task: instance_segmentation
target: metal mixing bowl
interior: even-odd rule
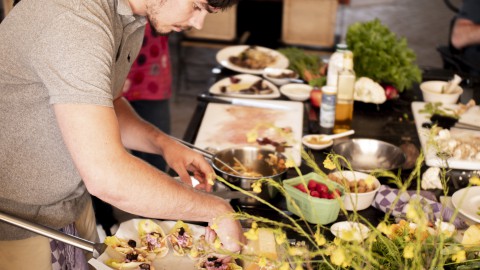
[[[338,154],[346,158],[350,163],[354,171],[370,172],[376,169],[389,170],[399,169],[406,161],[406,157],[403,151],[398,147],[392,144],[383,141],[372,139],[352,139],[333,146],[333,151]]]
[[[285,156],[272,150],[250,146],[230,148],[219,151],[214,156],[231,166],[233,166],[235,162],[234,158],[240,161],[243,165],[251,170],[259,173],[263,175],[263,177],[248,177],[236,175],[223,168],[222,164],[214,159],[212,159],[212,164],[218,175],[220,176],[229,182],[248,191],[253,191],[252,184],[259,179],[264,178],[271,178],[276,181],[280,182],[284,176],[288,168],[276,166],[272,166],[265,161],[271,155],[276,155],[278,159],[286,160]],[[262,192],[256,195],[261,198],[267,200],[273,199],[277,194],[277,189],[263,183]],[[260,205],[261,203],[255,199],[250,197],[238,198],[239,205],[250,206]]]

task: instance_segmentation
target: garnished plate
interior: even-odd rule
[[[277,87],[272,83],[258,76],[247,74],[238,74],[240,75],[231,76],[223,79],[219,81],[212,85],[209,91],[211,94],[231,97],[242,98],[269,99],[272,99],[280,97],[280,93]]]

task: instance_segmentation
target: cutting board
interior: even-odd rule
[[[427,144],[429,129],[421,127],[424,122],[430,122],[429,115],[424,113],[419,113],[420,110],[424,109],[426,102],[412,102],[412,110],[417,130],[422,148],[425,154],[425,161],[427,166],[434,167],[448,167],[441,159],[436,156],[436,150],[428,146]],[[447,160],[449,169],[478,170],[480,169],[480,161],[476,160],[467,160],[450,158]],[[467,113],[461,115],[459,122],[478,124],[480,120],[480,116],[475,114],[480,113],[480,109],[477,105],[466,112]],[[450,133],[452,137],[457,137],[480,136],[480,132],[471,130],[451,128]],[[444,105],[445,108],[456,109],[458,105],[451,104],[453,105]],[[472,120],[476,118],[476,121]]]
[[[283,154],[293,159],[299,167],[301,163],[301,142],[303,127],[304,105],[300,102],[289,101],[257,100],[265,104],[271,104],[283,109],[262,108],[214,103],[209,103],[207,107],[199,129],[194,145],[204,149],[211,148],[219,150],[231,147],[242,146],[261,146],[255,139],[255,133],[260,137],[267,137],[276,141],[283,141],[292,146],[287,148]],[[273,145],[262,145],[262,147],[274,149]],[[282,129],[291,130],[291,132],[283,132]]]

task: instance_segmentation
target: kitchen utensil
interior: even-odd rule
[[[364,172],[370,172],[376,169],[393,170],[401,167],[406,162],[406,157],[402,150],[398,147],[389,143],[383,141],[372,139],[352,139],[333,146],[333,151],[347,159],[351,165],[353,170]]]
[[[239,176],[241,173],[237,171],[228,164],[223,161],[214,155],[214,154],[207,151],[194,145],[175,137],[171,136],[169,137],[185,145],[186,146],[191,148],[199,152],[205,156],[203,157],[205,157],[213,161],[217,161],[218,162],[229,169],[233,172],[237,173]]]
[[[212,102],[224,104],[228,104],[241,106],[252,107],[271,109],[280,110],[291,110],[291,108],[284,106],[280,104],[274,104],[270,102],[265,102],[257,100],[242,99],[228,98],[222,98],[209,96],[205,94],[202,94],[197,97],[197,100],[207,102]]]
[[[324,149],[329,147],[333,144],[333,140],[354,134],[356,132],[353,130],[349,130],[344,132],[336,134],[329,135],[323,134],[315,135],[317,134],[312,134],[303,136],[302,141],[303,144],[312,149],[319,150]],[[316,139],[317,143],[311,141]]]
[[[92,253],[94,258],[97,258],[104,252],[107,247],[104,243],[96,243],[74,236],[66,234],[45,226],[41,225],[4,213],[0,212],[0,220],[10,224],[30,231],[41,235],[76,247]]]
[[[285,174],[287,170],[283,162],[287,160],[283,155],[272,150],[250,146],[244,146],[246,147],[227,148],[216,153],[215,156],[227,163],[234,164],[236,159],[245,167],[252,171],[257,172],[263,176],[251,177],[241,175],[237,175],[229,171],[216,161],[213,162],[213,166],[220,176],[229,182],[247,191],[253,191],[252,184],[262,178],[270,178],[276,181],[280,182]],[[277,189],[267,184],[263,184],[261,193],[255,193],[257,197],[267,200],[273,199],[277,194]],[[238,200],[239,204],[245,206],[253,206],[262,204],[257,200],[249,196]],[[267,162],[267,159],[272,160],[271,155],[278,160],[283,160],[272,165]]]

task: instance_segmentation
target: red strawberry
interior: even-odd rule
[[[308,189],[311,190],[315,190],[318,188],[316,188],[319,183],[318,183],[313,180],[309,180],[308,185]]]
[[[317,198],[320,198],[320,195],[318,191],[314,190],[312,190],[311,192],[310,190],[310,195]]]
[[[334,198],[341,197],[341,193],[339,189],[335,189],[332,194],[333,194],[333,196]]]
[[[294,187],[301,191],[305,193],[307,193],[307,192],[304,185],[301,183],[295,186]]]
[[[320,198],[324,198],[327,199],[328,197],[328,193],[326,192],[319,192],[320,196]]]
[[[316,190],[320,193],[328,193],[328,188],[325,184],[321,183],[317,183],[316,188]]]

